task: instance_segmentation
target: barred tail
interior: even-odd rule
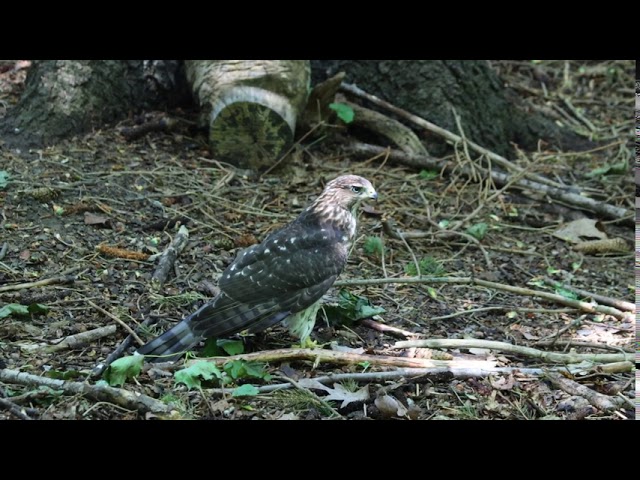
[[[148,356],[146,360],[151,362],[176,361],[187,351],[200,341],[203,338],[193,333],[189,323],[183,320],[165,333],[141,347],[136,351],[140,354]]]

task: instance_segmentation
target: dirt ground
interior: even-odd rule
[[[194,310],[215,293],[216,279],[238,251],[289,221],[320,193],[326,181],[347,172],[368,177],[379,193],[379,202],[367,205],[360,216],[359,238],[340,280],[395,279],[399,282],[331,288],[325,304],[337,304],[341,288],[386,310],[369,321],[338,323],[330,313],[320,315],[312,338],[328,351],[345,355],[343,361],[270,357],[264,368],[272,377],[239,378],[221,388],[212,380],[190,389],[173,376],[185,363],[167,369],[146,367],[119,388],[161,400],[170,413],[128,407],[111,397],[0,377],[0,419],[139,419],[144,418],[299,419],[627,419],[634,418],[635,382],[630,356],[635,352],[635,318],[615,301],[635,303],[632,252],[634,233],[628,221],[603,220],[596,224],[598,234],[622,241],[623,248],[588,253],[553,235],[560,225],[581,218],[600,220],[599,216],[554,203],[541,193],[511,188],[496,194],[489,184],[454,175],[422,172],[383,158],[370,159],[344,153],[341,143],[321,142],[298,149],[288,169],[259,177],[216,161],[207,150],[203,138],[184,131],[151,133],[128,143],[119,132],[130,120],[39,150],[21,151],[0,147],[0,313],[0,372],[18,371],[45,379],[104,386],[92,373],[136,327],[145,342]],[[544,111],[596,141],[599,147],[587,152],[558,152],[542,143],[538,152],[520,152],[514,163],[595,199],[633,211],[632,149],[633,62],[521,62],[494,63],[502,76],[535,110]],[[503,342],[544,352],[584,354],[583,358],[566,365],[553,357],[475,346],[456,346],[443,350],[393,348],[397,341],[411,339],[459,339]],[[189,240],[162,289],[154,293],[150,283],[157,264],[144,255],[165,251],[182,224],[188,228]],[[18,100],[27,69],[18,63],[0,71],[0,116]],[[291,348],[296,341],[280,326],[244,340],[244,352],[266,352]],[[415,378],[398,371],[409,358],[421,362],[460,362],[467,370],[423,374]],[[479,155],[459,144],[448,159],[466,165],[479,161]],[[577,308],[552,298],[526,294],[524,288],[592,304]],[[424,276],[445,277],[441,282],[403,283],[401,279],[416,279],[416,261]],[[261,388],[257,395],[235,396],[230,393],[242,383]],[[329,381],[324,390],[308,379],[341,374],[341,383]],[[33,306],[27,315],[8,313],[7,305]],[[419,232],[407,241],[391,237],[396,232]],[[78,341],[72,336],[96,330],[96,337]],[[398,364],[378,364],[376,358],[399,357]],[[594,303],[588,293],[570,291],[571,287],[603,296]],[[269,391],[272,384],[285,384],[293,388]],[[494,283],[472,284],[453,279],[479,280]],[[190,117],[189,112],[169,112],[169,116]],[[370,373],[397,372],[387,379]],[[395,327],[397,331],[380,331],[380,325]],[[8,175],[8,184],[2,186],[2,171]],[[581,231],[582,241],[595,236]],[[548,78],[543,89],[540,71]]]

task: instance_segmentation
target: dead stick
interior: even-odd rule
[[[95,309],[107,316],[116,322],[120,325],[132,335],[135,340],[140,344],[138,345],[144,345],[144,342],[139,338],[134,330],[121,320],[117,317],[101,307],[97,305],[90,300],[87,300],[87,303]]]
[[[0,398],[0,408],[4,409],[8,411],[12,414],[19,419],[24,420],[33,420],[25,411],[25,409],[17,405],[11,401],[4,398]]]
[[[594,391],[591,389],[572,380],[563,377],[559,374],[548,372],[546,376],[554,386],[572,395],[577,395],[583,397],[593,406],[601,410],[608,411],[620,409],[619,403],[620,403],[619,399],[613,399],[607,396]]]
[[[396,349],[411,348],[415,347],[422,348],[448,348],[452,349],[469,348],[479,348],[488,349],[518,354],[531,357],[548,362],[565,364],[578,363],[585,361],[604,363],[631,361],[635,358],[634,354],[592,354],[566,353],[549,352],[529,347],[511,344],[504,342],[473,339],[430,339],[426,340],[420,340],[398,341],[392,348]]]
[[[294,360],[308,360],[316,362],[323,362],[349,365],[367,362],[371,365],[394,367],[433,368],[441,367],[456,368],[470,367],[481,368],[491,368],[495,367],[495,362],[462,360],[447,361],[365,354],[358,354],[343,352],[318,349],[275,349],[277,350],[264,351],[225,357],[213,357],[186,361],[188,365],[204,360],[213,362],[219,365],[236,360],[264,362],[278,362]],[[183,366],[171,365],[167,370],[174,370]]]
[[[146,395],[103,385],[93,385],[86,383],[53,379],[7,369],[1,369],[0,374],[0,381],[8,383],[32,386],[45,386],[57,390],[62,390],[65,395],[82,395],[95,401],[112,403],[127,409],[138,411],[142,413],[151,412],[168,414],[173,408]]]
[[[521,295],[532,296],[536,296],[546,300],[565,305],[590,313],[601,313],[612,316],[620,320],[625,320],[633,319],[629,312],[623,312],[611,307],[603,306],[566,298],[562,296],[542,291],[491,282],[477,278],[463,277],[425,277],[417,278],[413,277],[409,278],[403,278],[361,279],[344,280],[335,282],[333,286],[335,287],[359,285],[374,285],[390,283],[420,284],[435,283],[467,284],[483,286],[494,289],[506,291]]]
[[[394,336],[398,336],[404,338],[409,338],[414,337],[422,335],[420,334],[403,330],[399,328],[388,325],[375,321],[371,319],[364,319],[360,321],[360,324],[364,326],[383,333],[388,333]]]
[[[567,189],[554,188],[543,184],[524,179],[520,179],[514,185],[534,191],[543,193],[554,199],[568,204],[574,207],[594,212],[610,219],[623,220],[629,224],[636,214],[627,209],[594,200],[586,196],[571,192]],[[455,166],[450,162],[444,162],[428,156],[409,155],[397,150],[390,150],[389,158],[398,162],[417,168],[423,168],[452,171]],[[372,145],[358,143],[348,147],[348,150],[365,155],[376,155],[388,149]],[[499,186],[509,183],[510,179],[509,175],[494,171],[489,171],[489,175],[494,183]],[[465,176],[472,176],[468,168],[463,167],[459,169]]]
[[[635,312],[636,305],[633,303],[620,300],[594,293],[569,285],[563,284],[547,277],[544,277],[545,282],[554,287],[559,286],[559,287],[573,292],[584,297],[591,298],[600,304],[612,306],[620,310],[630,312]]]
[[[452,143],[463,142],[477,152],[485,156],[495,163],[508,170],[523,173],[529,178],[535,179],[537,182],[559,188],[564,188],[564,185],[552,181],[546,178],[532,173],[526,172],[521,168],[505,158],[467,139],[453,133],[407,111],[391,104],[375,96],[368,93],[354,85],[343,83],[341,87],[344,91],[365,99],[402,117],[411,122],[415,125],[441,136]]]
[[[68,336],[61,340],[59,343],[45,347],[41,350],[45,353],[51,353],[67,349],[73,349],[84,346],[89,343],[100,338],[112,335],[116,332],[117,329],[115,325],[106,326],[73,335]]]
[[[174,265],[177,258],[187,244],[189,237],[188,229],[183,225],[181,225],[176,235],[171,243],[161,255],[156,269],[151,280],[151,289],[157,292],[166,281],[170,271]]]
[[[76,276],[59,276],[41,280],[34,282],[30,282],[19,284],[0,287],[0,293],[10,291],[25,289],[39,287],[56,284],[65,284],[72,283],[76,281]]]

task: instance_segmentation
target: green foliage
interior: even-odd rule
[[[29,316],[27,315],[46,313],[49,311],[48,307],[41,304],[33,303],[27,306],[20,304],[8,304],[0,308],[0,319],[5,318],[11,315],[20,316]]]
[[[1,170],[0,171],[0,189],[5,189],[8,184],[9,175],[7,171]]]
[[[43,376],[54,379],[65,380],[70,380],[82,377],[82,373],[76,370],[62,371],[51,369],[46,371]]]
[[[223,374],[214,363],[205,361],[199,361],[186,368],[185,368],[174,373],[174,377],[177,383],[182,383],[186,385],[188,389],[197,388],[201,388],[201,381],[204,380],[222,379]]]
[[[330,321],[337,323],[347,322],[351,322],[383,313],[387,310],[383,309],[385,308],[372,306],[368,298],[355,295],[352,294],[345,289],[341,289],[338,295],[338,306],[332,306],[330,305],[322,306]]]
[[[488,228],[488,224],[481,222],[482,223],[475,224],[466,229],[466,233],[470,235],[478,240],[482,240],[486,235]]]
[[[232,392],[232,397],[253,396],[257,395],[259,392],[258,388],[250,384],[245,384],[235,388]]]
[[[244,346],[242,340],[236,340],[219,339],[217,342],[217,346],[221,348],[229,355],[236,355],[240,354],[244,352]]]
[[[613,164],[607,163],[601,167],[597,168],[586,174],[587,177],[599,177],[604,175],[613,174],[624,174],[628,171],[629,167],[628,163],[625,159],[621,161]]]
[[[440,174],[436,171],[428,170],[421,170],[419,174],[419,178],[422,180],[431,180],[438,177],[439,175]]]
[[[337,115],[344,123],[348,124],[352,122],[354,118],[354,113],[353,109],[349,106],[345,104],[339,103],[329,103],[329,108],[335,111]]]
[[[270,374],[265,371],[265,367],[263,364],[256,362],[249,362],[242,360],[234,360],[226,363],[223,367],[226,374],[233,380],[248,378],[256,378],[268,381],[272,378]]]
[[[104,378],[110,386],[122,386],[127,379],[138,376],[142,368],[144,357],[143,355],[133,355],[120,358],[113,362],[106,370],[103,375]]]
[[[424,257],[418,261],[419,266],[421,275],[438,276],[443,276],[446,272],[446,271],[438,260],[431,256],[427,256],[429,257]],[[405,266],[405,272],[410,276],[415,276],[418,274],[416,266],[414,263],[410,263]]]
[[[365,241],[363,247],[364,251],[368,256],[380,258],[384,250],[384,246],[381,238],[376,236],[368,236]]]

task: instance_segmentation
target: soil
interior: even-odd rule
[[[599,221],[595,226],[609,238],[622,239],[623,251],[579,252],[572,243],[552,235],[561,225],[577,218],[602,219],[554,203],[536,192],[508,189],[495,196],[488,183],[418,171],[380,158],[372,160],[344,154],[341,143],[325,141],[298,148],[287,168],[261,177],[216,161],[206,149],[205,138],[186,128],[148,134],[128,142],[120,130],[136,122],[130,120],[38,150],[0,149],[0,171],[9,174],[7,186],[0,185],[0,307],[40,304],[46,310],[0,317],[0,368],[93,385],[101,379],[92,373],[129,335],[123,324],[137,331],[143,342],[164,331],[216,293],[216,279],[239,251],[291,220],[320,193],[326,181],[348,172],[368,177],[379,193],[379,202],[364,206],[359,222],[359,238],[340,280],[416,277],[416,260],[424,276],[477,279],[589,301],[588,295],[572,293],[554,282],[620,301],[634,302],[632,258],[633,229],[620,221]],[[473,419],[625,419],[634,417],[635,380],[628,363],[609,369],[586,362],[570,367],[521,353],[468,347],[448,349],[444,358],[482,362],[512,370],[480,375],[450,373],[363,381],[355,374],[398,369],[353,360],[338,364],[310,359],[267,362],[265,368],[274,378],[242,378],[221,388],[214,381],[203,381],[200,389],[178,383],[172,374],[183,366],[146,368],[120,388],[158,398],[174,411],[170,414],[153,413],[55,389],[0,381],[0,419],[104,419],[181,418],[250,419]],[[312,337],[320,348],[341,347],[345,353],[412,358],[442,358],[441,352],[392,348],[410,332],[423,339],[466,339],[498,341],[543,351],[588,354],[634,354],[634,317],[573,308],[548,299],[497,286],[430,281],[337,287],[330,290],[324,303],[337,304],[341,288],[385,310],[371,321],[337,322],[330,309],[320,315]],[[560,152],[541,146],[539,152],[523,152],[514,163],[605,202],[631,210],[633,183],[630,174],[633,138],[629,137],[633,63],[569,62],[570,85],[566,85],[564,62],[507,62],[493,66],[533,107],[555,112],[580,133],[589,128],[560,98],[568,97],[595,129],[591,134],[601,147],[587,152]],[[188,228],[189,240],[160,290],[154,292],[150,283],[158,263],[146,256],[166,250],[182,224]],[[241,338],[245,353],[291,348],[296,340],[278,325],[262,333]],[[0,71],[0,105],[8,108],[17,101],[27,66],[16,64]],[[114,325],[103,336],[51,352],[51,347],[67,337]],[[233,397],[235,387],[246,382],[258,387],[289,382],[293,389]],[[330,391],[309,387],[309,378],[339,374],[354,374],[339,387],[329,382]],[[459,144],[450,156],[467,165],[482,160]],[[406,242],[389,236],[389,230],[422,233]],[[169,117],[195,119],[195,112],[172,111]],[[605,395],[616,408],[598,403],[596,393]],[[401,333],[376,330],[378,324],[396,327]],[[445,234],[461,221],[457,234]],[[326,398],[347,398],[346,403]]]

